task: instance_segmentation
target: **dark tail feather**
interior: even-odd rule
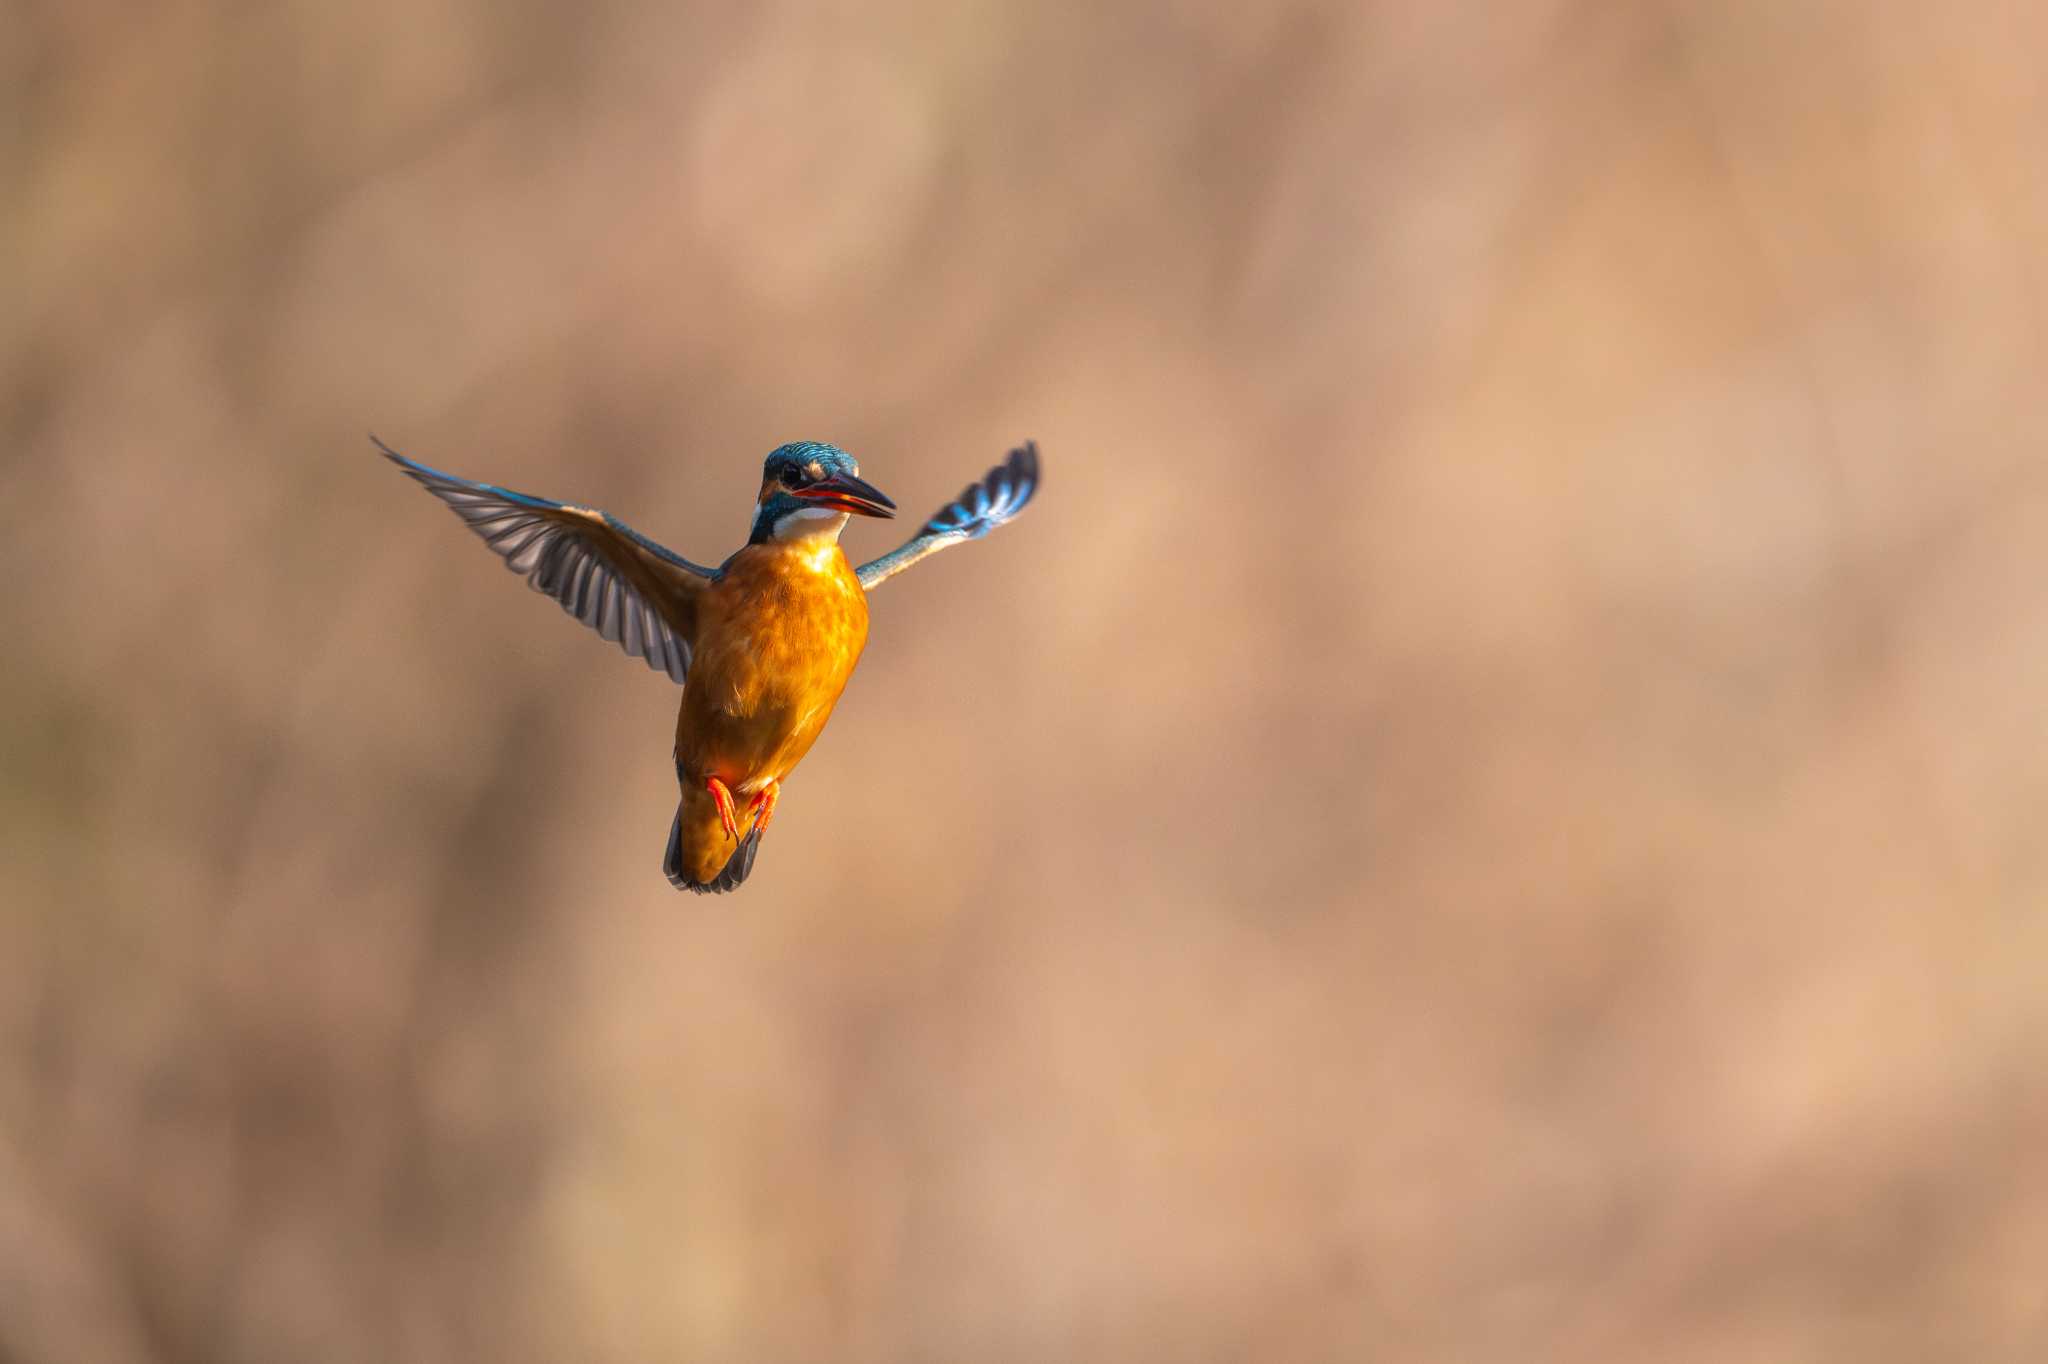
[[[749,830],[718,875],[708,882],[692,881],[682,867],[681,846],[681,827],[682,809],[680,805],[672,824],[664,859],[664,872],[673,887],[699,894],[723,893],[737,888],[751,872],[760,841],[760,829],[756,827]]]

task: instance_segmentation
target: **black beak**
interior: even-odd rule
[[[895,516],[895,504],[890,498],[872,485],[855,476],[844,474],[834,474],[804,487],[791,490],[792,495],[802,499],[818,501],[858,515],[887,519]]]

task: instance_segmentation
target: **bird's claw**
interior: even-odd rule
[[[713,776],[706,779],[705,785],[716,803],[724,833],[730,840],[737,841],[740,837],[731,793],[721,780]]]
[[[779,781],[772,780],[753,797],[748,812],[755,817],[753,828],[756,835],[765,835],[779,799]]]

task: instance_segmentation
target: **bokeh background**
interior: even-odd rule
[[[0,20],[0,563],[0,1360],[44,1361],[1974,1360],[2048,1359],[2048,473],[2042,465],[2048,17],[2027,4],[1531,3],[564,5],[447,0],[127,6],[12,0]],[[741,542],[762,454],[786,438],[836,439],[916,517],[1031,435],[1049,474],[1028,517],[878,592],[869,654],[740,896],[677,897],[658,872],[672,801],[672,689],[521,588],[437,505],[372,455],[367,429],[443,468],[608,508],[699,559]],[[901,528],[854,525],[856,555],[887,549]]]

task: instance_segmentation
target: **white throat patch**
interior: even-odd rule
[[[835,542],[850,518],[847,512],[833,507],[806,507],[785,514],[776,520],[772,529],[773,539],[784,542],[822,538]]]

